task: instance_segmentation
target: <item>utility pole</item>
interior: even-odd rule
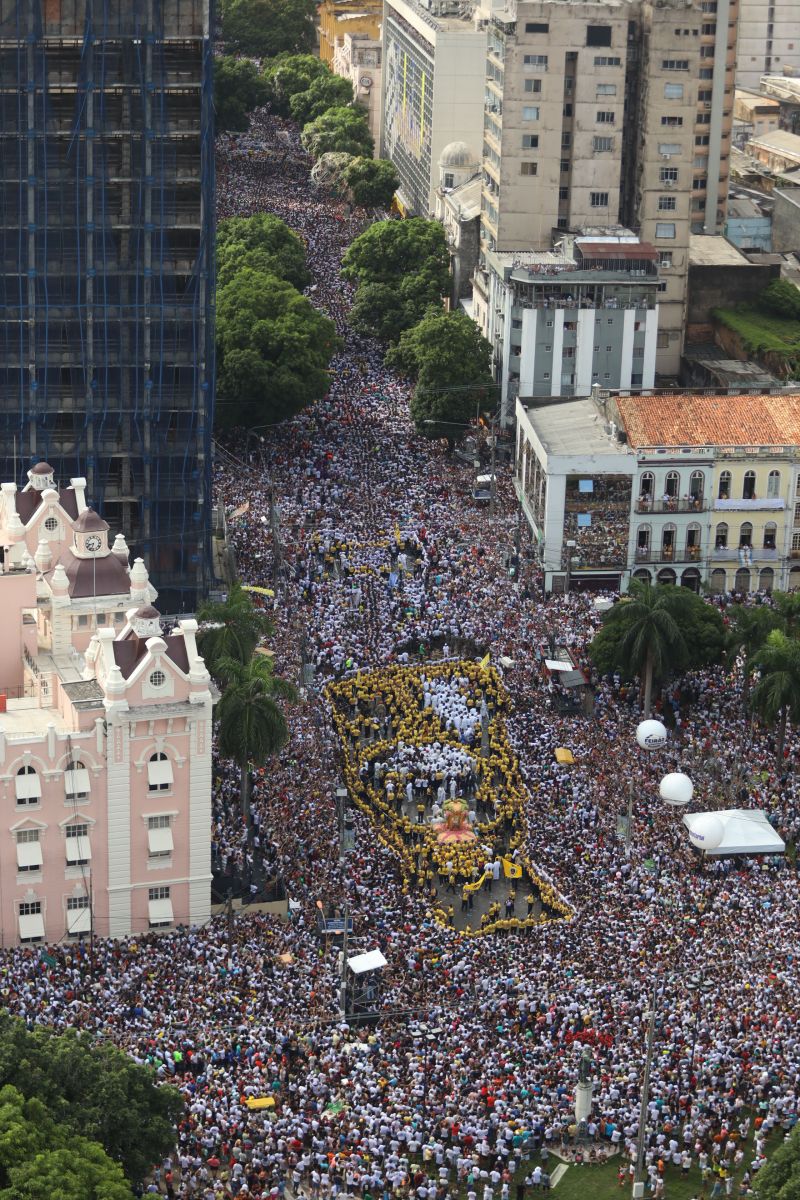
[[[496,417],[492,419],[491,430],[492,428],[491,443],[490,472],[490,502],[489,513],[490,517],[494,517],[495,513],[495,504],[496,486],[495,479],[496,457],[496,443],[497,439],[496,426]]]
[[[633,1200],[638,1200],[643,1196],[644,1190],[643,1172],[645,1148],[646,1128],[649,1105],[650,1079],[654,1047],[657,995],[657,980],[654,979],[648,1028],[646,1053],[640,1109],[635,1171],[632,1194]]]

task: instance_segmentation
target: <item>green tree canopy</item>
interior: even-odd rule
[[[26,1099],[17,1088],[6,1084],[0,1091],[0,1200],[87,1200],[132,1200],[133,1194],[120,1165],[111,1159],[100,1144],[78,1135],[68,1128],[53,1121],[44,1103],[37,1099]]]
[[[479,406],[486,407],[495,397],[495,386],[490,372],[491,346],[466,313],[431,309],[415,326],[403,332],[398,344],[385,356],[388,365],[418,381],[411,402],[411,413],[418,431],[428,437],[446,437],[451,443],[456,435],[454,424],[467,425]]]
[[[265,66],[264,77],[273,111],[281,115],[289,115],[289,101],[296,94],[306,91],[314,80],[331,75],[329,67],[313,54],[282,55]]]
[[[315,0],[222,0],[222,31],[226,50],[254,57],[273,58],[283,53],[295,54],[312,48],[315,40],[314,20],[318,9]]]
[[[248,129],[248,115],[257,107],[266,103],[269,97],[269,88],[254,63],[247,59],[238,59],[229,56],[216,59],[214,70],[214,95],[217,130],[242,131]]]
[[[752,606],[737,604],[728,609],[728,615],[730,624],[726,633],[726,647],[728,662],[732,665],[739,655],[743,655],[743,701],[748,704],[750,685],[756,657],[763,647],[771,630],[780,627],[782,620],[779,612],[767,605]]]
[[[758,1200],[800,1200],[800,1126],[796,1126],[787,1140],[775,1148],[754,1178],[753,1184]]]
[[[443,296],[448,286],[449,268],[449,254],[443,227],[438,221],[412,218],[407,220],[388,220],[375,222],[352,242],[343,256],[342,275],[356,283],[379,282],[394,285],[405,277],[426,271],[437,285],[439,297]]]
[[[273,633],[273,624],[269,615],[256,607],[249,592],[237,581],[231,585],[227,599],[223,602],[204,601],[198,611],[198,620],[204,626],[198,635],[198,646],[212,674],[217,675],[219,662],[224,659],[245,662],[250,660],[259,642]]]
[[[388,160],[360,157],[352,160],[345,173],[345,178],[355,204],[365,208],[379,208],[388,209],[399,184],[399,177],[393,163]]]
[[[411,274],[398,280],[394,285],[383,282],[363,282],[357,289],[349,318],[351,324],[356,331],[390,342],[396,342],[406,330],[417,324],[428,309],[441,310],[442,297],[438,274],[426,269],[416,274]]]
[[[650,716],[653,683],[664,681],[670,672],[678,672],[719,662],[724,650],[724,625],[719,611],[689,589],[670,585],[651,585],[633,579],[627,594],[604,615],[602,627],[591,643],[590,654],[597,669],[603,673],[619,670],[624,678],[630,679],[638,675],[643,682],[645,715]]]
[[[30,1033],[21,1021],[0,1013],[0,1079],[18,1090],[26,1100],[39,1100],[46,1108],[49,1118],[69,1131],[71,1145],[78,1136],[94,1140],[119,1164],[128,1180],[139,1181],[174,1145],[175,1125],[184,1105],[176,1089],[157,1086],[153,1071],[137,1064],[112,1045],[96,1042],[71,1030],[61,1035],[40,1026]],[[4,1140],[0,1121],[0,1145]]]
[[[304,147],[315,159],[328,152],[342,152],[358,156],[371,156],[373,152],[373,140],[368,127],[366,116],[361,108],[347,107],[335,107],[329,109],[305,126],[301,135],[301,140]]]
[[[257,655],[245,663],[232,659],[221,659],[217,666],[225,687],[214,712],[219,729],[219,748],[222,755],[238,762],[240,766],[242,811],[247,813],[249,801],[249,765],[262,766],[287,743],[290,734],[279,700],[293,700],[297,693],[292,685],[274,674],[271,658],[263,655]]]
[[[752,691],[752,703],[754,711],[768,724],[777,726],[776,761],[778,766],[782,764],[787,722],[790,718],[793,724],[800,724],[800,641],[779,629],[773,629],[762,648],[755,656],[755,663],[761,676]]]
[[[233,217],[220,221],[217,230],[217,246],[218,288],[223,287],[232,280],[237,271],[248,267],[283,279],[299,290],[307,286],[310,277],[306,264],[306,250],[302,239],[281,219],[271,213],[259,213],[249,217]]]
[[[756,307],[780,317],[800,320],[800,290],[787,279],[775,279],[759,294],[756,300]]]
[[[302,127],[332,108],[345,107],[352,104],[354,98],[352,84],[349,80],[330,73],[318,75],[312,82],[307,89],[296,93],[290,98],[289,107],[291,116]]]
[[[314,400],[323,397],[329,386],[328,368],[331,356],[340,344],[333,323],[319,312],[289,284],[275,277],[245,268],[217,294],[218,387],[221,398],[221,419],[223,424],[271,424],[292,416]]]

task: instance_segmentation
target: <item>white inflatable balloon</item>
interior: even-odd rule
[[[640,747],[647,750],[659,749],[665,745],[667,740],[667,730],[661,722],[656,720],[646,720],[639,724],[636,731],[636,739]]]
[[[692,781],[685,773],[673,772],[664,776],[660,783],[659,792],[661,799],[667,803],[676,806],[683,806],[689,803],[692,798],[694,789]]]
[[[724,828],[721,820],[713,813],[701,813],[693,820],[692,826],[688,831],[691,843],[700,850],[715,850],[721,845],[724,835]]]

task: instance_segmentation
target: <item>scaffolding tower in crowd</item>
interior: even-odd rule
[[[214,383],[213,295],[214,179],[211,0],[0,0],[0,478],[22,482],[30,465],[45,458],[62,478],[85,477],[88,497],[115,530],[125,529],[133,548],[159,576],[165,611],[189,611],[210,582],[211,447]]]

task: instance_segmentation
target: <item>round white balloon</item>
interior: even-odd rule
[[[694,789],[692,781],[686,774],[679,772],[673,772],[664,776],[660,783],[659,792],[662,800],[669,804],[676,806],[683,806],[689,803],[692,798]]]
[[[721,819],[713,813],[702,813],[692,820],[692,827],[688,830],[691,843],[700,850],[713,850],[719,848],[724,836],[724,828]]]
[[[664,746],[667,740],[667,730],[661,722],[656,720],[646,720],[639,724],[636,731],[636,740],[640,747],[646,750],[658,749]]]

